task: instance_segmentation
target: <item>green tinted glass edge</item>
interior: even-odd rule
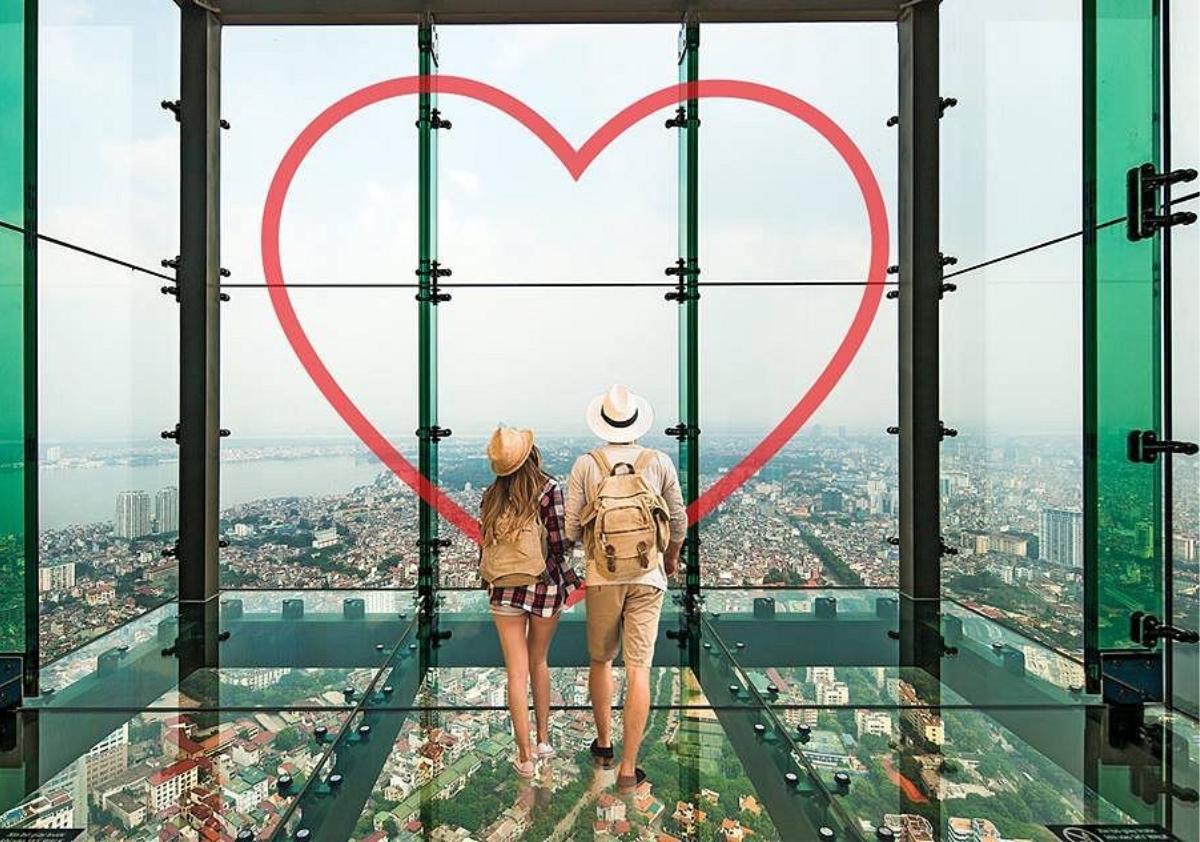
[[[1099,651],[1136,648],[1130,638],[1130,615],[1140,611],[1161,617],[1163,600],[1161,466],[1131,462],[1127,454],[1127,437],[1131,430],[1160,430],[1160,237],[1130,242],[1124,226],[1096,227],[1097,221],[1126,214],[1126,174],[1132,167],[1159,162],[1159,24],[1156,1],[1130,3],[1123,0],[1087,0],[1084,6],[1084,139],[1085,215],[1084,274],[1086,615],[1085,639],[1091,678],[1098,678]]]

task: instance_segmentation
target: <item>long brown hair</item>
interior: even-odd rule
[[[531,448],[530,454],[517,470],[507,476],[499,476],[484,492],[481,505],[481,528],[485,544],[490,544],[498,538],[505,537],[537,515],[539,500],[549,476],[541,469],[541,454],[536,445]]]

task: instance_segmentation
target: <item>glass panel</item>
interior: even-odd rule
[[[675,345],[675,305],[664,302],[658,289],[504,290],[460,289],[441,315],[440,410],[441,422],[455,433],[439,446],[441,486],[473,516],[477,516],[482,492],[493,479],[485,454],[486,441],[497,423],[534,428],[546,471],[557,477],[564,489],[573,461],[598,443],[584,421],[589,401],[613,383],[624,383],[651,402],[656,422],[642,443],[674,455],[677,449],[660,432],[676,418]],[[443,586],[477,586],[478,550],[472,542],[447,523],[441,533],[453,543],[439,556]],[[580,347],[581,317],[592,325],[603,325],[605,353],[588,353]]]
[[[984,0],[948,0],[940,6],[940,84],[943,95],[958,102],[945,110],[940,126],[942,244],[947,254],[957,257],[960,266],[973,265],[1080,229],[1081,115],[1081,0],[1007,0],[1001,4]],[[1101,218],[1125,215],[1122,209]]]
[[[1070,652],[1083,651],[1083,552],[1081,404],[1081,317],[1080,246],[1072,240],[975,270],[956,279],[958,289],[943,301],[941,352],[941,405],[945,423],[960,432],[942,442],[941,505],[944,539],[958,554],[945,559],[941,568],[944,591],[1048,644]],[[1047,366],[1048,358],[1062,364]]]
[[[754,475],[732,491],[701,524],[704,586],[896,585],[898,558],[885,539],[897,534],[898,469],[896,440],[884,432],[896,420],[896,311],[892,302],[883,299],[859,351],[824,400],[809,399],[802,428]],[[883,290],[858,285],[842,287],[704,288],[700,363],[703,436],[701,486],[706,490],[720,482],[794,409],[829,364],[859,310]]]
[[[1085,239],[1085,369],[1090,377],[1085,392],[1085,428],[1089,437],[1089,472],[1085,493],[1090,534],[1085,534],[1085,560],[1094,565],[1096,593],[1095,632],[1088,643],[1100,649],[1130,648],[1130,615],[1141,611],[1161,618],[1163,609],[1161,534],[1161,459],[1152,465],[1131,462],[1126,439],[1134,430],[1160,432],[1159,237],[1130,241],[1126,226],[1115,225],[1089,232]],[[1116,0],[1096,0],[1085,7],[1085,172],[1094,202],[1084,213],[1091,224],[1126,214],[1127,173],[1145,164],[1158,165],[1158,22],[1155,4],[1130,5]]]
[[[1175,226],[1171,233],[1171,356],[1171,439],[1200,443],[1200,304],[1200,285],[1189,281],[1200,275],[1200,226]],[[1200,156],[1200,4],[1171,4],[1171,168],[1196,167]],[[1171,540],[1173,571],[1174,625],[1194,631],[1200,630],[1200,457],[1172,457],[1173,534]],[[1200,714],[1200,653],[1196,646],[1171,645],[1175,706],[1195,716]],[[1196,192],[1194,183],[1174,187],[1173,197]],[[1195,211],[1200,203],[1194,198],[1179,208]]]
[[[227,838],[248,827],[258,839],[266,839],[331,745],[346,719],[347,711],[273,710],[252,712],[191,713],[185,712],[100,713],[94,714],[62,713],[18,714],[27,743],[37,755],[26,758],[41,782],[40,787],[0,815],[0,828],[84,828],[86,838],[160,839],[200,832]]]
[[[369,84],[416,73],[415,27],[228,27],[222,34],[222,112],[234,128],[222,136],[222,261],[236,283],[264,283],[259,240],[264,197],[286,150],[310,122],[336,101]],[[417,133],[414,125],[415,97],[400,97],[377,102],[345,118],[316,143],[299,168],[288,193],[280,233],[281,262],[287,284],[414,284],[417,250]]]
[[[651,831],[683,836],[716,828],[749,829],[761,840],[786,838],[780,827],[812,828],[816,806],[806,799],[789,799],[781,775],[751,764],[761,750],[755,746],[750,713],[719,712],[699,704],[684,708],[669,707],[675,701],[703,702],[701,687],[682,675],[664,672],[654,676],[650,692],[658,707],[651,711],[641,761],[648,781],[626,797],[615,791],[615,769],[594,768],[587,748],[593,736],[590,711],[580,710],[555,711],[550,731],[559,756],[541,763],[532,781],[522,783],[508,766],[514,752],[507,712],[496,708],[410,714],[394,711],[367,712],[335,746],[326,775],[341,774],[339,797],[330,799],[328,790],[313,786],[302,798],[288,829],[308,828],[316,838],[366,839],[378,830],[397,838],[469,834],[471,838],[541,839],[591,836],[597,829],[616,836]],[[614,728],[620,728],[620,713],[614,712]]]
[[[148,267],[158,267],[160,260],[173,258],[178,252],[179,141],[177,120],[159,104],[179,98],[179,13],[175,5],[152,0],[112,3],[101,0],[39,0],[39,18],[39,231]],[[105,322],[100,310],[95,314],[97,324]]]
[[[1200,836],[1200,814],[1195,808],[1194,794],[1200,789],[1200,764],[1197,759],[1200,754],[1200,725],[1193,719],[1179,713],[1165,713],[1150,710],[1148,719],[1161,718],[1165,731],[1166,745],[1171,747],[1165,750],[1167,765],[1167,784],[1172,787],[1170,805],[1167,809],[1167,826],[1180,839],[1194,839]]]
[[[835,148],[810,126],[774,108],[742,100],[706,99],[702,105],[700,172],[700,282],[760,280],[813,280],[865,281],[870,253],[869,227],[860,190]],[[897,110],[897,43],[893,24],[853,24],[720,24],[702,26],[703,79],[739,79],[771,86],[803,99],[834,120],[859,148],[871,166],[890,210],[894,208],[897,179],[897,148],[894,131],[885,124]],[[703,329],[707,334],[714,305],[702,299]],[[896,243],[895,214],[891,212],[891,243]],[[706,435],[713,424],[700,421]]]
[[[412,591],[223,591],[217,620],[204,628],[209,635],[222,634],[217,662],[195,668],[196,658],[187,652],[176,605],[171,602],[91,642],[42,670],[42,696],[34,703],[41,708],[73,709],[158,707],[180,709],[303,707],[354,707],[359,704],[368,684],[410,639],[414,622]]]
[[[26,651],[26,485],[26,376],[27,366],[25,290],[27,257],[24,236],[11,230],[0,228],[0,397],[0,594],[0,652]],[[26,174],[25,65],[26,26],[22,4],[9,4],[0,15],[0,126],[4,127],[0,132],[0,223],[23,228],[25,221]]]
[[[416,306],[410,289],[365,289],[231,290],[231,301],[222,306],[222,421],[234,434],[222,442],[221,500],[222,534],[230,545],[221,552],[223,587],[407,587],[416,583],[417,496],[393,471],[394,454],[415,464],[416,394]],[[270,294],[287,295],[309,344],[361,417],[352,430],[305,370],[282,328]],[[388,441],[387,462],[363,443],[367,423]]]
[[[178,507],[176,446],[159,435],[174,426],[178,411],[178,312],[173,299],[160,293],[158,280],[44,242],[39,251],[39,291],[40,585],[42,659],[49,662],[176,594],[177,561],[162,554],[176,538]]]
[[[897,591],[884,589],[745,589],[708,591],[703,595],[707,622],[756,689],[774,706],[832,707],[913,704],[898,693],[893,681],[900,677],[911,682],[918,669],[899,669],[899,637],[911,631],[899,625]],[[1083,664],[953,602],[944,601],[941,630],[947,648],[940,663],[941,681],[924,674],[920,680],[941,695],[932,697],[946,705],[1080,706],[1096,700],[1083,694]]]
[[[667,110],[647,117],[628,129],[598,156],[576,182],[545,145],[511,117],[480,101],[441,93],[441,106],[454,128],[441,139],[440,255],[456,282],[550,282],[609,281],[663,283],[663,269],[673,263],[676,137],[662,127]],[[440,72],[484,81],[526,102],[577,147],[618,111],[650,92],[675,84],[676,26],[514,26],[440,26]]]

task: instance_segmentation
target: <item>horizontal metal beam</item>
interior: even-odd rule
[[[303,25],[416,24],[430,14],[438,24],[629,23],[678,23],[687,15],[703,22],[773,22],[896,21],[903,0],[696,0],[690,3],[679,0],[448,0],[210,0],[225,25]],[[185,4],[196,0],[176,0]]]

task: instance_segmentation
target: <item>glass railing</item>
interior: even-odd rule
[[[502,660],[483,590],[442,591],[433,630],[418,624],[411,591],[230,591],[221,595],[219,616],[203,628],[217,637],[215,662],[187,653],[189,619],[167,606],[54,664],[57,690],[17,715],[26,771],[22,783],[6,786],[0,821],[21,828],[57,815],[70,826],[149,839],[178,821],[214,820],[233,831],[252,829],[260,838],[373,839],[466,832],[473,838],[565,838],[587,826],[617,836],[649,829],[681,838],[742,828],[763,839],[875,839],[880,828],[946,840],[975,826],[1004,838],[1050,839],[1043,825],[1081,821],[1169,823],[1188,830],[1188,792],[1197,788],[1195,723],[1170,718],[1172,784],[1147,808],[1129,794],[1120,759],[1101,749],[1104,708],[1072,685],[1078,662],[948,600],[940,614],[941,654],[923,667],[901,665],[898,652],[913,628],[901,625],[896,592],[882,589],[767,590],[707,591],[700,616],[691,621],[668,600],[657,640],[649,730],[639,762],[650,781],[631,794],[616,791],[612,770],[595,769],[586,750],[592,736],[583,604],[566,610],[551,650],[551,739],[558,752],[526,785],[514,775]],[[624,671],[617,662],[615,715],[618,734]],[[192,795],[172,794],[170,781],[181,775]]]

